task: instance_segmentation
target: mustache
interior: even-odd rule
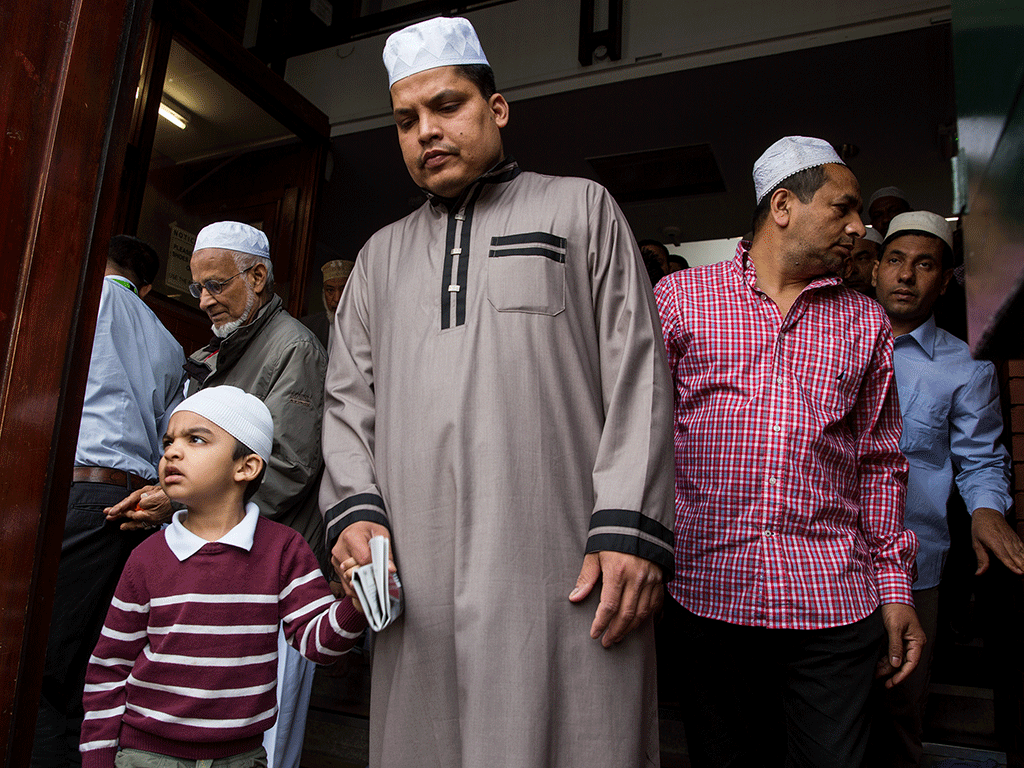
[[[458,155],[459,151],[456,146],[442,144],[433,146],[427,149],[420,155],[418,163],[421,168],[425,166],[426,160],[426,155],[439,150],[450,155]]]

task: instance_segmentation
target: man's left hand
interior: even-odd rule
[[[614,551],[603,551],[586,555],[575,587],[569,596],[570,602],[579,603],[586,599],[600,578],[602,582],[600,600],[589,635],[594,639],[601,638],[602,645],[607,648],[618,642],[650,616],[660,609],[663,598],[662,573],[661,568],[648,560],[632,555]]]
[[[886,677],[885,686],[890,689],[904,680],[918,664],[923,647],[927,640],[915,610],[912,606],[898,603],[890,603],[881,605],[883,622],[888,636],[886,657],[878,663],[875,677]]]
[[[988,569],[990,560],[989,553],[994,554],[1009,570],[1018,575],[1024,575],[1024,544],[1008,523],[1004,515],[996,510],[989,508],[978,508],[973,512],[971,525],[972,543],[977,559],[978,566],[975,575],[980,575]]]
[[[169,500],[159,485],[150,485],[135,491],[119,503],[104,510],[107,520],[114,521],[122,518],[121,531],[154,529],[169,521],[173,514],[173,509]]]

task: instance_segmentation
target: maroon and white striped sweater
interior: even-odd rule
[[[219,542],[203,542],[182,527],[177,513],[171,526],[137,547],[127,562],[88,669],[84,700],[86,714],[81,737],[83,768],[110,768],[118,748],[134,748],[191,760],[229,756],[260,747],[263,732],[274,723],[278,624],[282,621],[287,641],[313,662],[330,664],[351,647],[367,624],[348,598],[335,600],[307,542],[292,529],[259,516],[255,505],[249,504],[245,520]]]

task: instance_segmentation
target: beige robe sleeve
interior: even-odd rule
[[[353,523],[361,521],[375,522],[390,528],[374,465],[375,400],[366,268],[365,250],[356,261],[335,316],[326,378],[322,442],[324,449],[325,470],[320,491],[320,508],[324,515],[326,548],[329,552],[342,530]]]
[[[593,298],[598,337],[605,422],[593,471],[595,498],[586,552],[612,550],[637,555],[660,565],[668,582],[673,572],[674,464],[672,429],[674,398],[659,320],[651,286],[630,229],[617,205],[603,189],[595,187],[601,194],[592,206],[590,252]]]

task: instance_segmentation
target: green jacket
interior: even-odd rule
[[[262,515],[295,529],[307,540],[327,574],[329,561],[324,544],[323,523],[318,506],[318,492],[323,466],[321,447],[321,427],[327,358],[324,350],[314,334],[286,311],[276,293],[251,323],[238,329],[224,339],[216,339],[190,356],[185,365],[189,378],[187,394],[209,386],[234,385],[263,400],[271,412],[274,423],[273,449],[263,481],[252,500],[259,506]]]

